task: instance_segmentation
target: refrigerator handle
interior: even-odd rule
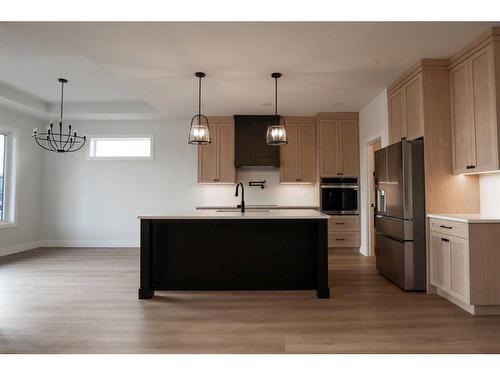
[[[377,212],[381,212],[385,213],[387,208],[386,206],[385,191],[378,188],[377,187],[376,196],[377,194],[376,200],[377,208]]]

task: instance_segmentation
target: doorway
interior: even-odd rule
[[[367,174],[368,200],[367,198],[368,206],[368,229],[367,233],[368,243],[368,256],[375,256],[375,225],[374,221],[375,209],[375,185],[374,180],[375,164],[375,160],[374,153],[381,148],[381,139],[380,137],[372,141],[367,144]]]

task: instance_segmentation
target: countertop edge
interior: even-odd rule
[[[434,218],[438,219],[458,222],[469,223],[471,224],[476,223],[500,223],[500,218],[488,218],[487,216],[483,217],[467,217],[467,215],[479,215],[477,214],[463,214],[463,217],[459,214],[427,214],[427,218]]]

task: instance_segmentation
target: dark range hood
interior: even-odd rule
[[[252,115],[235,115],[235,167],[280,167],[279,147],[267,145],[266,138],[267,126],[270,120],[276,119],[276,116]]]

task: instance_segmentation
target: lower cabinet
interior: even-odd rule
[[[470,303],[470,296],[469,247],[468,240],[463,238],[446,235],[441,233],[431,232],[431,254],[432,260],[431,279],[431,283],[453,296],[468,304]]]
[[[360,226],[359,215],[333,215],[329,221],[328,226],[328,247],[360,247]]]
[[[500,223],[482,222],[468,222],[438,219],[431,217],[429,221],[429,271],[430,283],[436,287],[438,294],[459,306],[474,315],[500,315],[500,246]]]

